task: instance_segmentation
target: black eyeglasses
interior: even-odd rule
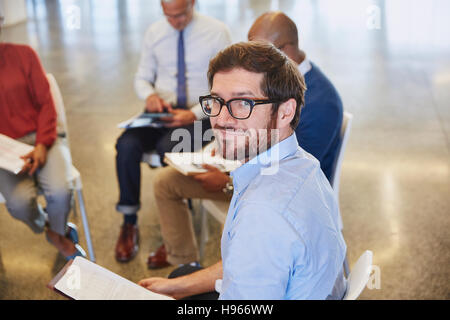
[[[203,111],[207,116],[212,117],[216,117],[220,114],[221,110],[224,105],[226,106],[230,115],[234,118],[240,120],[244,120],[249,118],[255,106],[259,105],[275,103],[281,103],[277,100],[255,100],[244,98],[237,98],[226,101],[222,98],[209,95],[205,96],[200,96],[199,101]]]

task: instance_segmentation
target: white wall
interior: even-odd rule
[[[0,14],[5,18],[3,26],[7,26],[19,23],[25,21],[27,17],[26,5],[25,0],[0,0]]]

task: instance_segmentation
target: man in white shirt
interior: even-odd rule
[[[120,198],[115,210],[125,215],[115,250],[116,259],[121,262],[129,261],[137,254],[139,235],[137,224],[137,212],[140,207],[140,164],[143,152],[156,150],[162,159],[165,152],[170,152],[180,141],[172,141],[172,132],[178,128],[185,128],[191,137],[190,145],[202,147],[202,133],[211,127],[198,102],[199,96],[208,92],[208,84],[206,76],[209,60],[231,43],[230,31],[222,22],[195,12],[194,8],[195,0],[162,0],[161,4],[165,18],[151,25],[145,35],[140,63],[135,78],[135,87],[137,95],[145,102],[145,111],[153,113],[171,113],[170,117],[161,118],[164,124],[162,128],[147,127],[128,129],[119,137],[116,147],[116,166],[120,192]]]

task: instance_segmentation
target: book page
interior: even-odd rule
[[[170,297],[152,292],[82,257],[76,257],[66,272],[54,286],[58,290],[64,294],[76,300],[174,300]]]
[[[181,172],[186,175],[189,175],[207,172],[201,165],[206,164],[214,166],[223,172],[229,172],[234,170],[238,168],[242,164],[238,161],[225,159],[219,156],[213,156],[208,152],[196,152],[192,153],[188,152],[184,152],[182,153],[165,153],[165,162],[169,165],[173,167]]]
[[[0,133],[0,168],[7,170],[16,174],[20,172],[22,168],[25,163],[20,157],[25,155],[32,151],[34,147],[24,143],[20,142]]]

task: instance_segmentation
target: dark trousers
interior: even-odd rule
[[[117,211],[126,214],[132,214],[137,212],[140,207],[140,197],[141,175],[140,163],[144,153],[155,150],[159,154],[162,164],[165,152],[171,152],[184,139],[190,138],[190,150],[183,150],[191,152],[197,151],[210,141],[203,141],[203,135],[205,131],[211,128],[209,119],[206,119],[180,129],[187,129],[182,132],[177,130],[173,136],[174,131],[181,128],[154,128],[148,127],[128,129],[121,135],[117,141],[116,148],[117,153],[116,158],[116,169],[120,192],[119,202],[116,207]],[[189,133],[189,136],[184,135],[180,138],[180,133]]]
[[[171,278],[175,278],[190,274],[200,270],[204,268],[196,266],[192,266],[188,264],[186,264],[174,270],[168,277],[169,279]],[[218,300],[219,296],[219,292],[213,291],[215,292],[210,292],[183,298],[183,299],[180,300]]]

